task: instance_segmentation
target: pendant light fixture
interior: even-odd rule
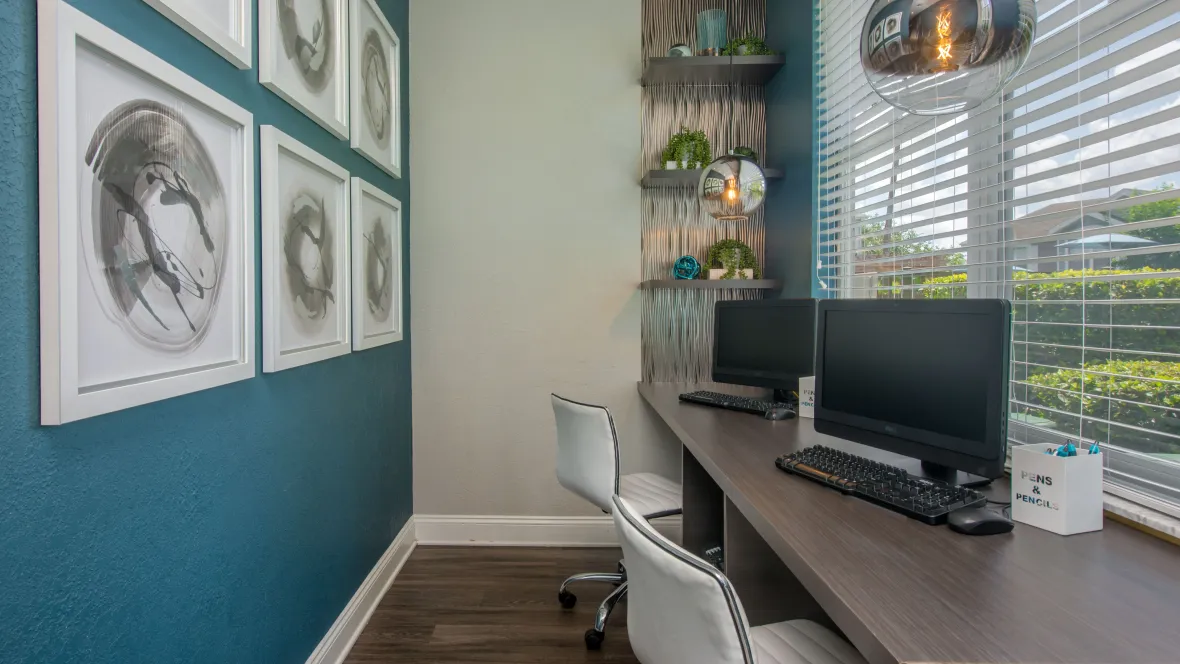
[[[977,107],[1000,92],[1017,74],[1027,59],[1036,34],[1037,13],[1034,0],[875,0],[866,16],[860,41],[861,64],[874,91],[889,104],[916,115],[938,115],[962,112]]]
[[[748,220],[751,214],[762,205],[766,192],[766,180],[764,172],[752,158],[732,153],[734,145],[733,121],[735,98],[733,67],[733,56],[731,52],[729,71],[730,101],[729,128],[729,140],[730,154],[719,157],[705,167],[698,183],[698,197],[701,207],[715,219],[727,221],[737,221]]]

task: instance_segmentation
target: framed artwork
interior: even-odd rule
[[[60,424],[254,377],[254,182],[253,115],[60,0],[38,0],[41,359],[42,424]]]
[[[396,178],[401,176],[400,59],[400,41],[374,0],[351,0],[350,9],[351,31],[351,60],[350,71],[351,147]]]
[[[342,140],[349,137],[348,87],[349,79],[347,0],[259,0],[259,82]]]
[[[353,177],[352,182],[352,264],[353,350],[363,350],[402,340],[403,336],[402,281],[402,230],[400,201],[360,178]]]
[[[263,282],[263,363],[265,372],[274,372],[347,354],[351,349],[351,316],[349,246],[350,196],[348,171],[272,126],[261,127]]]
[[[240,69],[251,69],[253,60],[252,48],[253,14],[251,0],[144,0],[147,4],[160,12],[200,41]]]

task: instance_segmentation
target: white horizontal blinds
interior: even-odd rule
[[[859,32],[871,3],[860,0],[819,0],[816,35],[819,283],[822,296],[883,298],[1006,297],[1014,302],[1011,428],[1016,442],[1081,436],[1108,446],[1109,480],[1180,505],[1180,0],[1043,0],[1038,3],[1038,36],[1026,65],[1001,95],[964,114],[933,117],[912,116],[886,104],[870,88],[859,63]]]

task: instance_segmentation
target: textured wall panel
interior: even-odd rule
[[[654,189],[643,191],[642,235],[643,279],[666,279],[671,277],[671,267],[676,259],[684,255],[691,255],[701,261],[703,270],[709,247],[723,239],[734,238],[750,246],[762,266],[764,257],[764,227],[762,210],[757,211],[745,222],[719,221],[702,211],[696,196],[669,189]]]
[[[710,381],[713,334],[713,313],[715,303],[722,300],[755,299],[760,297],[759,292],[750,290],[694,290],[667,289],[644,291],[642,327],[643,343],[643,380],[651,382],[693,382]]]
[[[642,125],[642,170],[662,168],[661,155],[669,137],[682,126],[705,131],[716,157],[739,145],[751,147],[761,155],[766,151],[765,90],[758,86],[652,86],[644,89]],[[761,291],[729,289],[717,290],[648,290],[643,293],[642,343],[643,379],[647,381],[709,381],[711,372],[713,308],[718,300],[761,298]],[[765,229],[761,209],[745,222],[721,222],[700,211],[695,188],[644,190],[642,201],[642,255],[644,280],[669,278],[672,264],[682,255],[692,255],[704,263],[709,246],[722,239],[735,238],[752,247],[761,265],[765,263]],[[765,33],[765,0],[643,0],[643,57],[662,56],[673,43],[695,44],[695,15],[704,9],[726,8],[730,37]]]
[[[696,16],[699,12],[710,9],[723,9],[727,10],[728,36],[732,39],[751,33],[762,37],[765,33],[765,0],[643,0],[643,55],[645,59],[654,56],[664,56],[673,44],[682,43],[695,48],[696,36]]]
[[[733,147],[743,145],[752,148],[761,156],[765,151],[766,134],[764,90],[761,86],[654,86],[645,89],[642,122],[642,164],[645,169],[662,168],[661,156],[670,136],[684,126],[693,130],[699,129],[704,131],[710,142],[714,156],[725,154]],[[731,140],[730,120],[731,108],[733,115]]]

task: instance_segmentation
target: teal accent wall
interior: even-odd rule
[[[764,274],[783,283],[782,297],[803,298],[812,297],[815,258],[814,213],[815,187],[813,181],[815,154],[812,132],[813,120],[813,10],[811,2],[798,0],[766,0],[766,40],[770,48],[786,55],[786,64],[766,87],[767,165],[783,170],[784,178],[780,181],[770,181],[765,207],[766,251]]]
[[[37,208],[36,3],[31,0],[0,0],[0,357],[0,661],[11,664],[303,663],[412,512],[410,340],[274,374],[259,374],[251,380],[57,427],[39,427],[38,212]],[[412,222],[407,149],[403,155],[403,179],[393,179],[257,83],[257,69],[240,71],[139,0],[70,0],[72,4],[252,112],[257,125],[272,124],[403,201],[403,281],[409,330],[409,227]],[[379,3],[401,38],[403,146],[408,146],[408,0],[383,0]],[[257,310],[257,352],[261,354],[261,309]]]

